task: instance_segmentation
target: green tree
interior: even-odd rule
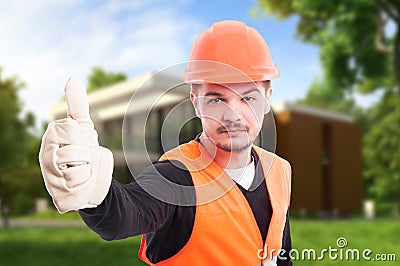
[[[29,129],[33,127],[35,123],[35,119],[33,113],[28,113],[21,119],[21,113],[22,105],[19,99],[18,94],[19,90],[25,85],[15,77],[3,78],[1,67],[0,69],[0,164],[0,197],[2,205],[3,216],[6,222],[7,215],[12,211],[14,201],[18,197],[32,198],[32,196],[40,194],[43,189],[43,185],[37,182],[42,182],[39,167],[36,159],[39,141],[39,139],[30,133]]]
[[[372,198],[375,198],[381,202],[390,202],[394,203],[394,214],[398,217],[400,213],[400,134],[399,113],[395,111],[398,107],[398,103],[395,89],[387,90],[379,102],[368,110],[368,118],[369,120],[367,132],[363,140],[364,146],[363,152],[364,166],[364,179],[366,195]]]
[[[96,90],[101,88],[107,86],[123,81],[127,80],[127,76],[123,73],[119,72],[117,73],[111,72],[107,72],[101,68],[99,67],[95,67],[93,68],[92,69],[92,73],[89,75],[88,80],[88,84],[87,88],[88,92]]]
[[[400,17],[400,0],[365,0],[357,1],[349,0],[327,1],[301,0],[258,0],[261,7],[266,13],[271,14],[280,20],[296,14],[299,18],[297,29],[297,37],[303,41],[312,43],[320,47],[320,55],[324,72],[323,80],[327,90],[332,90],[331,94],[344,97],[347,93],[351,93],[354,88],[361,92],[371,92],[379,88],[389,88],[398,85],[398,96],[400,89]],[[394,36],[385,36],[385,27],[390,20],[396,28]]]
[[[298,103],[311,106],[334,111],[342,113],[350,114],[361,111],[356,106],[354,98],[351,96],[345,96],[342,92],[335,89],[328,82],[324,81],[319,78],[316,78],[311,85],[305,97],[305,98],[297,100]]]
[[[364,130],[363,149],[365,194],[383,201],[390,201],[400,203],[400,185],[399,181],[400,165],[399,161],[400,137],[400,0],[348,0],[326,1],[304,0],[258,0],[262,11],[279,19],[283,19],[296,15],[299,19],[297,26],[297,38],[320,47],[320,57],[323,68],[323,75],[314,81],[305,98],[299,101],[306,104],[351,114],[363,125]],[[367,110],[363,111],[355,105],[354,92],[370,93],[381,89],[383,96],[379,101]],[[386,32],[388,22],[394,29],[394,33],[390,36]]]
[[[21,104],[18,97],[18,91],[25,85],[15,77],[3,79],[2,74],[2,70],[0,67],[0,144],[1,148],[0,159],[0,169],[2,169],[2,173],[14,168],[18,166],[18,161],[22,160],[22,152],[24,149],[24,144],[23,142],[24,136],[23,132],[24,124],[18,117],[21,110]]]

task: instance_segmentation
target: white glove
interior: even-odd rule
[[[107,194],[112,180],[113,162],[113,156],[110,150],[103,147],[99,146],[97,133],[94,129],[94,126],[89,114],[89,106],[85,89],[82,83],[77,78],[70,78],[67,82],[65,89],[65,94],[68,108],[67,111],[67,118],[54,121],[50,123],[43,137],[39,155],[39,161],[46,188],[53,199],[54,204],[60,213],[64,213],[68,211],[99,206],[98,205],[103,201]]]

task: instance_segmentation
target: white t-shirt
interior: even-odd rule
[[[229,176],[238,184],[242,187],[247,190],[249,189],[254,179],[255,171],[254,159],[252,162],[248,165],[242,168],[232,169],[224,169]]]

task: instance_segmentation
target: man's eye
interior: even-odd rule
[[[251,101],[255,100],[255,98],[251,96],[247,96],[243,97],[243,100],[246,101]]]
[[[220,98],[213,98],[209,100],[208,103],[218,103],[222,101]]]

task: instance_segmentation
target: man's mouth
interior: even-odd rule
[[[236,134],[240,133],[247,132],[246,128],[230,128],[222,127],[218,129],[218,133],[223,134]]]

